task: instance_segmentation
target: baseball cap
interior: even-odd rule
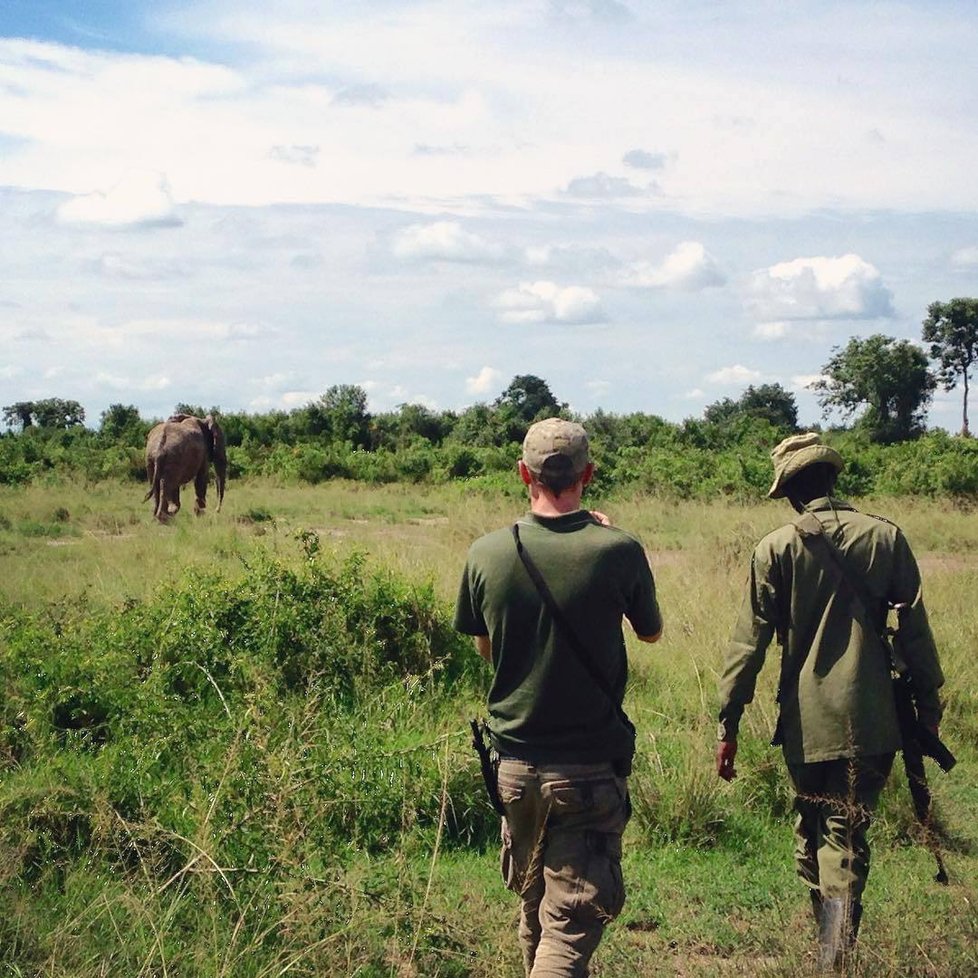
[[[566,469],[576,474],[583,473],[589,461],[589,446],[586,432],[580,424],[559,418],[549,418],[531,425],[524,439],[522,459],[527,468],[536,475],[540,474],[545,466]]]

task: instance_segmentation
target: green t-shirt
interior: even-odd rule
[[[569,642],[559,630],[518,556],[510,527],[484,535],[471,545],[459,592],[454,626],[464,634],[489,636],[495,673],[488,697],[491,737],[500,754],[534,761],[599,762],[632,757],[634,737],[607,696],[597,688]],[[640,542],[622,530],[597,523],[587,512],[582,510],[551,519],[530,514],[519,521],[521,540],[598,671],[621,704],[628,674],[622,620],[625,615],[638,635],[655,635],[662,629],[651,570]]]

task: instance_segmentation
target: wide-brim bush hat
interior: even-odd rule
[[[531,425],[524,439],[522,457],[523,462],[534,475],[540,475],[545,467],[568,470],[580,476],[589,464],[589,445],[586,432],[580,424],[559,418],[549,418]]]
[[[813,464],[824,463],[833,466],[837,472],[842,470],[844,463],[838,451],[823,443],[819,434],[815,432],[807,432],[802,434],[790,436],[781,441],[770,453],[774,469],[774,481],[768,493],[769,498],[783,498],[783,485],[803,469]]]

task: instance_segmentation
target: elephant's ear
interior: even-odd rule
[[[207,415],[203,422],[205,427],[208,440],[208,452],[211,459],[215,459],[222,460],[225,456],[225,437],[223,431],[217,422],[211,415]]]

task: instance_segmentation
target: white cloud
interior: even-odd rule
[[[805,375],[795,375],[791,377],[791,384],[794,390],[809,390],[813,384],[820,380],[827,379],[824,375],[818,374],[809,374]]]
[[[633,14],[627,5],[619,0],[550,0],[549,15],[556,22],[563,21],[585,25],[606,23],[610,24],[627,23],[633,19]]]
[[[592,175],[573,178],[568,184],[564,193],[569,196],[580,198],[614,199],[618,198],[639,197],[645,195],[646,191],[622,177],[612,176],[604,172],[598,172]]]
[[[133,281],[147,281],[176,278],[186,274],[186,269],[176,262],[141,259],[113,252],[107,252],[93,261],[90,266],[97,274],[107,277]]]
[[[786,336],[788,332],[789,324],[783,321],[769,321],[755,324],[753,334],[759,338],[767,340],[779,339]]]
[[[319,145],[277,145],[272,147],[269,153],[270,158],[294,165],[313,167],[317,165],[320,149]]]
[[[333,96],[331,104],[340,107],[360,107],[379,108],[391,98],[390,94],[380,86],[372,84],[350,86],[339,91]]]
[[[726,367],[722,368],[709,374],[706,379],[712,383],[725,384],[735,384],[752,383],[760,379],[762,375],[759,371],[738,364]]]
[[[431,224],[410,226],[399,231],[393,237],[391,249],[395,257],[406,260],[426,260],[473,263],[501,261],[507,253],[503,247],[465,230],[457,221],[440,221]]]
[[[783,320],[849,319],[868,319],[894,316],[892,294],[884,284],[878,270],[855,253],[840,256],[800,258],[755,271],[750,282],[747,306],[757,320],[764,322]]]
[[[622,159],[622,163],[627,166],[638,169],[653,170],[664,168],[667,158],[665,153],[653,153],[640,149],[634,149],[625,153]]]
[[[680,243],[658,266],[647,262],[635,263],[623,272],[621,282],[632,287],[669,289],[695,291],[724,284],[725,279],[715,260],[700,242],[688,241]]]
[[[555,250],[553,246],[549,245],[542,246],[533,246],[529,247],[524,250],[524,260],[527,265],[532,266],[544,266],[551,263]]]
[[[298,390],[289,391],[283,392],[278,399],[278,403],[284,408],[291,409],[291,408],[302,407],[316,401],[320,397],[322,392],[308,390],[306,391]]]
[[[57,211],[58,220],[67,224],[91,224],[112,227],[152,227],[177,226],[182,223],[177,214],[166,178],[160,173],[141,171],[128,171],[116,185],[106,192],[96,191],[87,195],[77,196],[61,205]]]
[[[500,382],[502,376],[500,372],[488,366],[484,366],[476,376],[466,378],[465,387],[468,394],[483,395],[495,390]]]
[[[117,390],[162,391],[172,386],[170,378],[162,374],[151,375],[135,381],[130,377],[110,374],[100,370],[95,376],[95,385]]]
[[[281,372],[271,374],[255,378],[254,382],[258,385],[266,389],[277,389],[282,387],[289,383],[293,379],[290,373]]]
[[[973,267],[978,266],[978,246],[969,246],[957,250],[952,254],[951,259],[953,265],[961,267]]]
[[[699,388],[694,388],[684,393],[683,398],[691,400],[697,400],[702,398],[705,396],[705,392]]]
[[[549,323],[576,324],[601,322],[604,318],[599,295],[589,288],[580,286],[561,287],[550,281],[540,281],[533,283],[523,283],[517,288],[507,290],[498,297],[495,304],[502,312],[502,321],[510,323]]]

